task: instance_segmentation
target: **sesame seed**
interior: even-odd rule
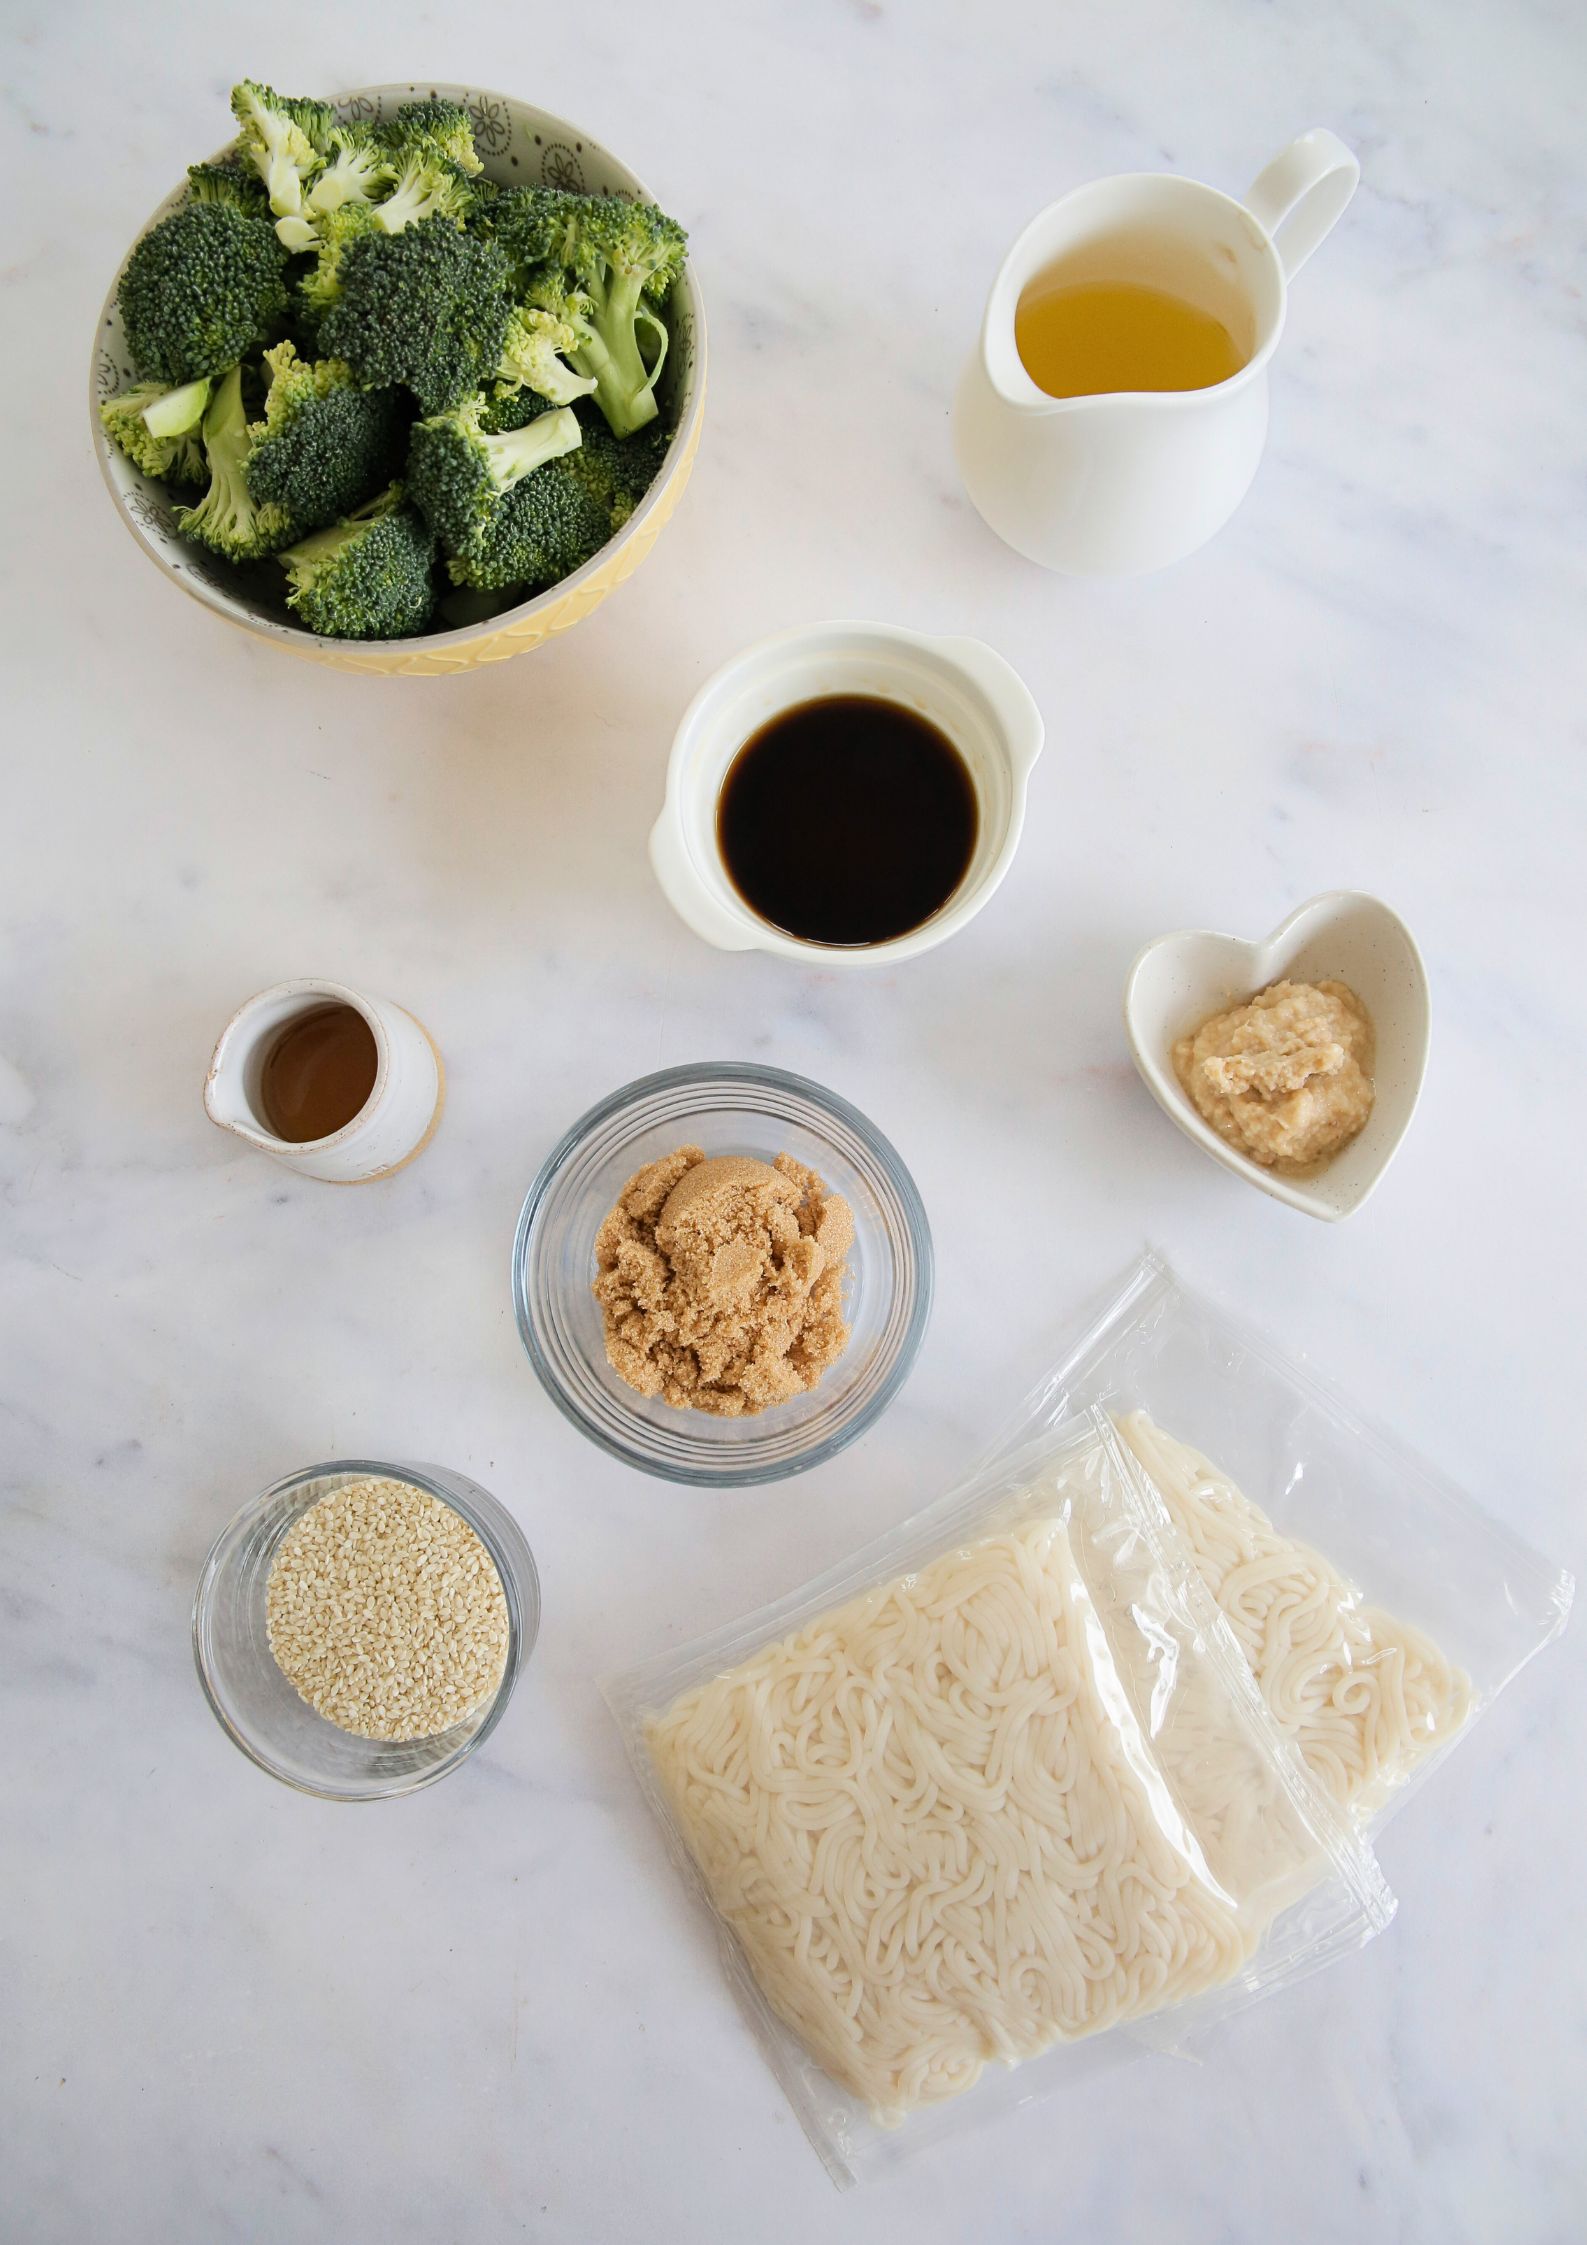
[[[348,1483],[310,1506],[296,1519],[275,1554],[265,1594],[268,1641],[278,1666],[302,1698],[321,1715],[354,1735],[391,1742],[431,1738],[469,1716],[495,1693],[504,1671],[509,1637],[506,1599],[497,1569],[473,1528],[452,1508],[412,1485],[388,1478],[367,1478]]]

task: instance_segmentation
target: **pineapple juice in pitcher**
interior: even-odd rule
[[[1130,575],[1162,567],[1194,551],[1227,522],[1254,478],[1267,430],[1266,368],[1282,332],[1288,283],[1344,211],[1360,176],[1356,159],[1332,133],[1307,132],[1263,171],[1243,202],[1185,178],[1141,173],[1095,182],[1041,212],[1015,243],[993,284],[978,343],[962,378],[954,410],[954,449],[968,493],[990,527],[1019,552],[1055,570],[1080,575]]]

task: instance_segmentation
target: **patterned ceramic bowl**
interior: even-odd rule
[[[98,404],[136,379],[126,353],[113,287],[102,311],[91,376],[90,405],[96,455],[117,510],[138,544],[175,585],[224,618],[292,653],[342,668],[387,674],[444,675],[531,649],[586,617],[647,556],[683,492],[697,451],[705,392],[706,340],[703,304],[691,260],[673,294],[669,312],[671,343],[661,383],[662,405],[677,427],[659,476],[627,524],[585,566],[549,590],[477,624],[403,639],[367,642],[319,639],[296,621],[281,597],[279,569],[237,570],[176,533],[169,491],[141,475],[107,439],[99,422]],[[576,126],[511,97],[450,84],[372,86],[347,94],[336,103],[344,118],[374,121],[412,98],[450,98],[467,108],[486,175],[503,184],[540,183],[579,191],[644,195],[647,191],[633,173]],[[150,226],[180,203],[185,180],[148,219]]]

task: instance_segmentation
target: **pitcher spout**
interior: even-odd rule
[[[203,1103],[210,1120],[218,1126],[256,1143],[263,1143],[265,1137],[244,1093],[240,1068],[224,1060],[212,1063],[204,1084]]]
[[[203,1089],[203,1104],[208,1117],[217,1127],[230,1131],[257,1146],[269,1149],[275,1142],[263,1126],[250,1095],[251,1060],[257,1057],[245,1026],[261,1002],[256,998],[232,1015],[212,1054]]]
[[[1092,399],[1055,397],[1040,387],[1031,375],[1018,351],[1017,322],[1021,300],[1032,282],[1058,259],[1072,239],[1071,196],[1049,206],[1030,221],[1008,252],[996,276],[988,297],[979,342],[979,358],[986,385],[999,404],[1029,418],[1050,418],[1095,403]]]
[[[980,341],[980,364],[988,386],[999,404],[1031,418],[1040,418],[1071,410],[1075,406],[1097,402],[1092,399],[1057,398],[1042,390],[1031,377],[1018,351],[1012,307],[994,322],[993,307],[989,306]]]

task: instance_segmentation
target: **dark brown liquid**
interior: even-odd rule
[[[810,701],[779,714],[743,745],[728,772],[718,802],[718,840],[724,864],[745,901],[760,918],[803,941],[847,947],[881,944],[920,927],[949,899],[963,878],[975,849],[980,815],[974,784],[959,751],[945,734],[918,713],[882,698],[841,694]]]
[[[299,1144],[333,1134],[354,1118],[367,1103],[375,1082],[379,1060],[373,1033],[362,1015],[344,1004],[326,1004],[298,1016],[281,1031],[264,1059],[259,1096],[266,1126],[281,1140]]]

